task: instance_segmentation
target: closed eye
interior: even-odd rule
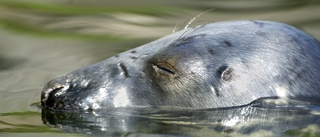
[[[152,64],[152,68],[156,71],[162,73],[168,74],[171,75],[175,75],[175,71],[173,71],[173,70],[166,67],[154,64]]]

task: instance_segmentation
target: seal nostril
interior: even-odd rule
[[[58,87],[60,88],[56,88],[52,90],[46,94],[45,95],[45,96],[42,100],[43,103],[42,103],[44,107],[54,107],[56,97],[60,95],[58,94],[61,90],[62,89],[64,88],[62,87]]]
[[[63,89],[66,88],[68,88],[68,85],[61,84],[59,81],[55,80],[49,82],[48,83],[44,88],[41,95],[41,103],[42,107],[53,107],[55,103],[56,98],[61,95],[65,91],[67,91]]]

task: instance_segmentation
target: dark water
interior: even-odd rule
[[[0,0],[0,7],[0,136],[12,137],[23,136],[100,136],[105,135],[146,136],[150,135],[155,136],[165,135],[172,136],[186,135],[199,136],[273,136],[275,130],[278,136],[320,136],[319,119],[320,112],[317,106],[289,109],[249,107],[219,110],[174,110],[148,109],[118,110],[80,113],[76,112],[69,114],[61,113],[43,112],[37,107],[40,97],[40,92],[47,81],[76,69],[96,62],[126,50],[143,44],[173,32],[175,25],[177,30],[183,28],[188,20],[209,9],[213,9],[195,20],[193,25],[219,21],[253,19],[269,20],[287,23],[297,27],[320,39],[320,0],[270,0],[266,1],[254,0],[244,0],[230,1],[218,0],[212,1],[178,0],[172,1],[166,0],[150,1],[144,0],[132,1],[68,0]]]

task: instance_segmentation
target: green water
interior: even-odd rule
[[[118,53],[146,43],[171,33],[176,29],[182,29],[190,19],[209,9],[213,9],[195,20],[192,25],[221,21],[252,19],[279,21],[293,25],[320,39],[320,0],[270,0],[266,1],[256,0],[232,0],[228,1],[220,0],[209,1],[205,0],[163,0],[151,1],[147,0],[127,1],[107,0],[109,1],[92,0],[0,0],[0,7],[0,130],[0,136],[11,137],[28,136],[32,137],[43,136],[88,136],[84,134],[65,133],[57,128],[44,125],[41,116],[41,111],[37,106],[40,99],[40,93],[45,83],[54,78],[63,75],[74,70],[105,59]],[[290,135],[297,136],[302,134],[306,136],[317,136],[319,127],[312,125],[303,130],[290,131]],[[225,136],[217,132],[216,136]]]

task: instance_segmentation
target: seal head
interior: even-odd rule
[[[265,98],[285,98],[316,103],[320,103],[320,72],[320,45],[318,40],[298,29],[286,24],[266,21],[232,21],[207,24],[183,30],[137,48],[119,54],[104,61],[82,68],[62,77],[50,81],[42,91],[41,102],[43,107],[57,110],[80,109],[101,109],[111,107],[136,107],[167,106],[185,108],[213,108],[232,107],[246,105],[258,99]]]

